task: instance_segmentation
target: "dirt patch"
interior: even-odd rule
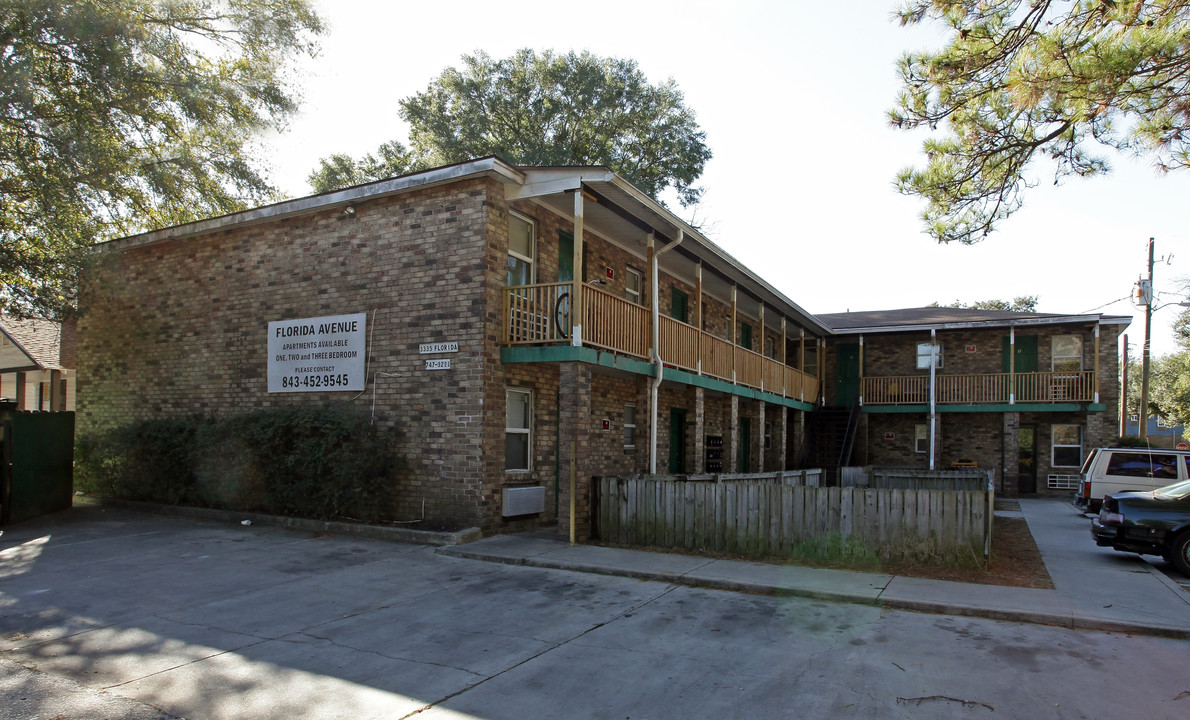
[[[996,517],[993,524],[992,555],[989,567],[985,569],[955,569],[913,565],[901,563],[887,563],[882,570],[888,574],[922,578],[982,584],[1047,589],[1053,589],[1053,584],[1025,520],[1013,517]]]

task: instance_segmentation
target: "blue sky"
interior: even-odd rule
[[[891,184],[898,169],[918,163],[922,136],[889,129],[886,118],[898,91],[895,61],[904,51],[940,45],[940,27],[901,28],[891,17],[893,2],[858,0],[845,4],[788,0],[784,2],[601,2],[595,5],[527,0],[506,4],[457,0],[448,4],[342,0],[316,0],[331,26],[320,57],[297,70],[306,104],[287,132],[269,141],[275,184],[292,197],[310,193],[306,178],[320,158],[335,152],[363,155],[389,139],[407,140],[407,128],[397,115],[398,100],[422,89],[463,54],[482,49],[500,58],[522,47],[634,58],[653,82],[673,77],[697,116],[714,154],[700,182],[707,190],[697,218],[710,238],[810,312],[827,313],[1037,295],[1042,312],[1136,315],[1126,332],[1134,348],[1143,341],[1143,313],[1124,300],[1145,269],[1147,239],[1154,236],[1159,263],[1154,281],[1163,303],[1187,298],[1180,286],[1190,280],[1190,234],[1186,220],[1190,173],[1158,177],[1147,162],[1116,156],[1111,176],[1087,180],[1070,179],[1055,187],[1043,167],[1034,171],[1039,185],[1027,194],[1024,208],[976,246],[939,246],[921,232],[919,200],[897,194]],[[1173,351],[1171,306],[1154,314],[1152,347],[1155,355]]]

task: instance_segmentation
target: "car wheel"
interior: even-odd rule
[[[1186,531],[1177,536],[1174,540],[1169,550],[1169,559],[1178,571],[1190,578],[1190,531]]]

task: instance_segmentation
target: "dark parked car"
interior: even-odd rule
[[[1190,576],[1190,480],[1163,487],[1153,491],[1116,493],[1105,497],[1098,517],[1092,520],[1091,532],[1098,545],[1122,551],[1162,556],[1183,574]]]

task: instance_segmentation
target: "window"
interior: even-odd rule
[[[927,343],[917,343],[917,358],[916,367],[920,370],[928,370],[930,366],[931,349],[936,347],[936,361],[935,368],[943,368],[943,347],[941,343],[934,345]]]
[[[917,424],[915,427],[915,452],[924,454],[929,452],[929,442],[928,425],[924,424]]]
[[[624,419],[623,423],[624,431],[624,448],[631,448],[635,447],[635,430],[636,426],[635,419],[635,411],[636,409],[634,405],[625,405],[624,410]]]
[[[532,394],[529,390],[513,389],[506,389],[506,422],[505,467],[506,471],[531,471],[532,427]]]
[[[507,286],[520,286],[533,284],[535,280],[534,264],[535,252],[535,240],[536,234],[534,221],[518,214],[511,213],[509,217],[509,253],[507,267]]]
[[[1142,477],[1174,481],[1178,478],[1177,456],[1173,454],[1142,452],[1127,453],[1121,452],[1113,452],[1108,462],[1106,474],[1110,476]]]
[[[1052,337],[1052,370],[1056,373],[1077,373],[1082,371],[1082,337],[1075,335],[1064,335]]]
[[[1052,466],[1057,467],[1081,467],[1082,463],[1081,425],[1053,425],[1051,442],[1052,450]]]
[[[766,421],[764,427],[764,450],[771,450],[772,448],[773,423],[770,421]]]
[[[625,275],[625,284],[626,282],[625,295],[626,299],[635,304],[639,305],[643,305],[643,273],[635,268],[627,267]]]
[[[813,377],[818,377],[817,347],[817,343],[812,340],[807,339],[805,343],[803,372]]]

